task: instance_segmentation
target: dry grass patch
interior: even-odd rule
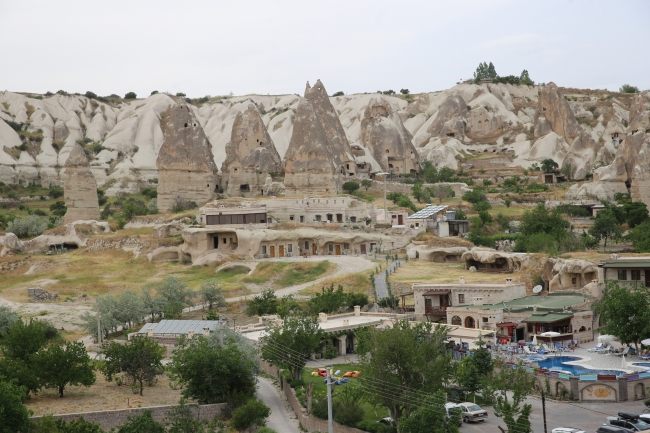
[[[34,412],[35,416],[108,410],[125,409],[131,407],[141,407],[177,404],[180,398],[181,390],[174,390],[169,387],[169,380],[165,375],[158,376],[158,383],[152,387],[144,387],[143,396],[133,393],[129,385],[117,386],[116,382],[107,382],[102,373],[97,373],[97,382],[89,387],[70,386],[66,387],[63,398],[59,398],[56,390],[43,390],[26,401],[25,405]]]
[[[471,242],[455,237],[440,238],[436,236],[430,232],[422,232],[413,240],[418,241],[425,241],[427,246],[452,247],[465,247],[470,248],[474,246]]]
[[[353,274],[347,274],[329,278],[300,291],[299,294],[306,296],[313,296],[315,293],[320,292],[322,287],[329,287],[332,283],[336,289],[339,285],[343,286],[343,291],[348,292],[363,293],[372,297],[372,287],[369,276],[372,270],[365,271]]]
[[[471,272],[464,269],[464,262],[454,263],[438,263],[421,260],[410,260],[404,263],[388,278],[391,282],[412,284],[421,282],[430,283],[458,283],[461,276],[465,277],[466,283],[505,283],[505,278],[512,278],[515,282],[519,281],[524,272],[520,272],[505,274],[498,274],[478,272]]]

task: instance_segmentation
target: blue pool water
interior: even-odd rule
[[[541,368],[561,370],[568,372],[575,376],[591,374],[612,375],[620,375],[626,372],[619,370],[600,370],[587,368],[578,365],[566,364],[568,362],[572,362],[580,360],[582,358],[569,356],[551,356],[537,363]]]
[[[633,365],[636,366],[650,368],[650,362],[634,362]]]

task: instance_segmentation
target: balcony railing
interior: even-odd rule
[[[427,306],[425,306],[425,314],[428,315],[446,315],[446,311],[447,307]]]

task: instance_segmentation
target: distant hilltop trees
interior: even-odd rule
[[[474,77],[473,81],[477,84],[483,80],[490,80],[499,83],[507,83],[515,85],[534,85],[535,83],[531,79],[528,71],[524,69],[519,76],[510,75],[506,76],[500,76],[498,75],[492,62],[488,63],[484,62],[479,64],[473,76]]]

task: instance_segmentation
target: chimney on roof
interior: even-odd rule
[[[188,339],[192,339],[194,335],[194,332],[196,331],[192,330],[188,330]]]
[[[536,313],[537,311],[537,306],[535,305],[533,305],[533,313]]]
[[[473,305],[476,306],[480,306],[484,305],[483,298],[484,297],[474,297],[473,300]]]
[[[210,331],[208,325],[207,327],[206,325],[203,329],[203,335],[207,337],[208,335],[209,337]]]
[[[460,278],[460,284],[464,284],[463,285],[467,282],[465,282],[465,278],[466,277],[462,276]]]
[[[151,338],[152,336],[153,338],[153,328],[149,327],[148,329],[147,327],[147,336]]]
[[[512,285],[513,283],[513,282],[512,278],[506,278],[506,285]]]

